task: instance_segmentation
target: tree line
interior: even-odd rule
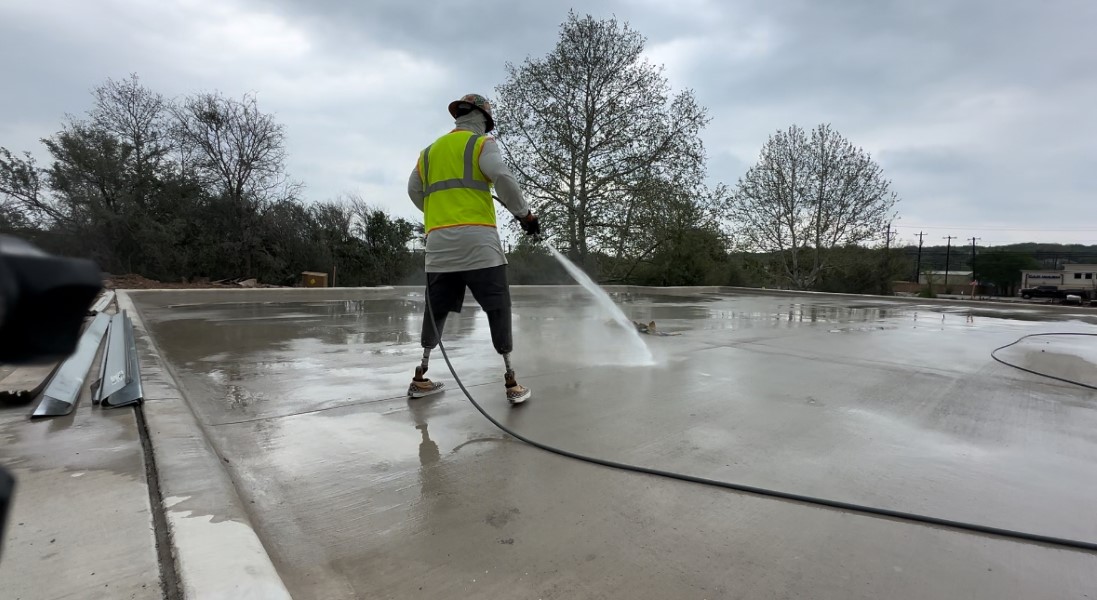
[[[898,197],[872,156],[825,123],[806,129],[795,123],[776,131],[762,144],[756,163],[733,184],[710,184],[702,133],[712,120],[691,90],[673,92],[661,68],[644,59],[645,38],[627,23],[568,12],[555,47],[544,56],[506,64],[506,80],[495,89],[496,133],[506,159],[541,218],[546,238],[601,282],[646,285],[739,285],[887,294],[893,281],[910,280],[918,260],[910,248],[890,248],[890,225],[897,217]],[[51,158],[47,166],[0,146],[0,230],[30,237],[49,250],[92,257],[111,273],[135,273],[158,279],[253,277],[272,283],[291,283],[303,270],[336,271],[341,285],[399,284],[414,281],[423,259],[413,244],[423,236],[421,223],[396,218],[358,196],[306,202],[303,186],[285,173],[285,136],[282,126],[249,95],[237,99],[206,91],[172,101],[147,88],[134,75],[122,81],[109,80],[93,91],[93,106],[83,118],[69,118],[58,132],[42,140]],[[508,253],[514,283],[565,283],[571,281],[544,249],[522,236]],[[953,249],[957,271],[970,261],[960,247]],[[936,252],[923,248],[923,265],[935,264]]]
[[[414,271],[414,259],[407,246],[416,236],[416,225],[352,196],[316,202],[303,201],[302,185],[289,179],[285,171],[285,138],[283,126],[259,108],[254,95],[231,99],[217,92],[198,93],[173,101],[143,85],[136,74],[125,80],[108,80],[93,91],[93,105],[83,117],[69,117],[57,133],[42,139],[50,157],[49,165],[39,166],[29,151],[20,155],[0,146],[0,231],[20,235],[53,252],[92,258],[108,273],[141,275],[158,280],[253,278],[276,284],[292,284],[303,270],[335,272],[345,285],[374,285],[398,282]]]

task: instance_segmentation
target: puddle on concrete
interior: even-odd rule
[[[896,329],[894,326],[862,326],[858,327],[848,327],[829,329],[827,333],[846,333],[869,332]]]
[[[323,352],[351,345],[387,344],[392,345],[406,344],[418,339],[423,310],[422,305],[408,300],[379,299],[350,302],[269,304],[265,303],[230,304],[217,307],[185,306],[172,309],[148,309],[155,334],[186,343],[172,344],[164,352],[181,363],[199,362],[220,362],[231,358],[278,351],[302,353]],[[473,320],[456,317],[447,326],[446,335],[457,340],[474,332],[476,324]],[[186,347],[186,355],[181,355],[176,351]]]
[[[373,386],[401,387],[421,349],[418,344],[423,308],[421,293],[404,297],[322,302],[179,304],[144,309],[167,358],[189,373],[200,374],[204,392],[224,399],[225,408],[247,417],[271,395],[284,396],[287,390],[301,390],[334,402],[362,393],[355,389]],[[953,325],[975,326],[971,311],[954,313],[955,307],[873,302],[841,302],[746,296],[689,296],[629,293],[614,295],[629,318],[639,322],[656,321],[660,331],[686,335],[725,330],[819,328],[819,332],[873,334],[903,325],[941,327],[948,318]],[[546,357],[537,362],[556,365],[564,357],[572,364],[616,366],[620,332],[606,322],[584,290],[559,289],[542,294],[516,294],[514,311],[515,335],[522,354]],[[469,352],[484,362],[494,355],[485,317],[468,297],[464,313],[450,315],[445,332],[446,345],[456,353]],[[665,359],[685,338],[670,337],[645,341]],[[435,368],[445,368],[436,352]]]
[[[402,394],[422,349],[418,346],[423,308],[421,293],[398,298],[374,298],[350,301],[258,302],[206,305],[182,304],[144,309],[165,356],[187,375],[199,393],[219,400],[219,410],[206,414],[207,422],[227,422],[293,412],[295,406],[309,409]],[[888,332],[900,329],[938,330],[1037,322],[1012,319],[1030,312],[1003,310],[975,311],[959,306],[750,296],[693,296],[630,293],[614,295],[629,319],[644,323],[656,321],[659,331],[677,334],[666,338],[645,337],[645,342],[661,359],[656,369],[676,368],[683,358],[677,349],[728,343],[736,332],[805,329],[823,334],[854,335],[861,341],[841,352],[850,358],[874,355],[928,356],[922,347]],[[619,327],[606,321],[585,291],[562,289],[539,294],[516,294],[514,312],[516,355],[521,373],[567,368],[618,367],[629,364],[620,352]],[[446,343],[459,368],[490,379],[500,375],[485,316],[468,297],[464,312],[450,315],[445,332]],[[432,366],[443,378],[447,368],[436,350]],[[973,347],[971,360],[985,359],[985,351]]]

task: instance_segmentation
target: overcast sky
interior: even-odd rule
[[[552,49],[568,10],[626,21],[648,38],[647,55],[665,70],[674,88],[692,88],[714,118],[704,134],[711,180],[733,184],[755,160],[767,136],[794,123],[806,129],[825,121],[878,160],[900,198],[897,228],[903,241],[915,240],[920,229],[933,244],[943,236],[982,237],[981,245],[1030,240],[1097,243],[1097,115],[1097,0],[777,0],[770,2],[611,0],[575,4],[486,0],[464,3],[421,0],[0,0],[0,50],[5,57],[0,102],[0,146],[46,156],[38,139],[57,131],[66,114],[83,114],[91,105],[90,90],[106,80],[137,73],[145,85],[170,97],[215,89],[232,96],[256,92],[262,110],[272,112],[287,127],[288,174],[305,184],[307,199],[329,199],[346,192],[357,193],[403,217],[417,217],[404,188],[418,150],[453,125],[445,107],[450,100],[473,91],[493,97],[507,63],[545,55]]]

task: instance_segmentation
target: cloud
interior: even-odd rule
[[[1097,3],[1054,0],[1038,3],[1010,0],[824,3],[800,0],[762,5],[704,0],[670,3],[653,0],[606,0],[587,4],[578,12],[621,19],[647,37],[646,57],[663,66],[674,90],[692,89],[714,119],[704,134],[712,180],[733,183],[756,159],[767,136],[794,123],[807,128],[826,122],[878,159],[901,198],[902,226],[956,226],[955,235],[981,235],[980,226],[997,238],[1092,239],[1097,232],[1038,232],[1097,221],[1088,174],[1097,160],[1097,51],[1089,40],[1097,25]],[[5,92],[0,99],[0,144],[15,150],[31,149],[45,159],[37,139],[57,131],[66,113],[81,114],[91,106],[90,89],[106,80],[137,72],[148,86],[171,97],[214,88],[232,97],[255,91],[262,109],[274,113],[287,128],[289,175],[305,183],[307,198],[322,199],[353,191],[404,216],[416,216],[403,190],[417,151],[451,126],[445,106],[453,98],[473,90],[490,96],[505,77],[505,63],[543,56],[553,48],[568,8],[552,2],[519,3],[490,0],[459,6],[446,2],[306,0],[183,0],[171,3],[131,0],[72,1],[46,0],[0,6],[0,49],[7,55]]]

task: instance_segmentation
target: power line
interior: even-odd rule
[[[1007,249],[983,247],[988,250],[993,250],[997,253],[1008,254],[1019,254],[1050,257],[1079,256],[1093,257],[1097,256],[1097,250],[1074,251],[1066,250],[1058,251],[1060,250],[1039,250]],[[932,247],[923,250],[923,255],[928,256],[942,256],[948,251],[939,247]],[[899,249],[908,251],[917,250],[917,246],[911,245]]]
[[[986,231],[1025,231],[1048,232],[1097,232],[1097,228],[1043,228],[1011,227],[981,226],[963,225],[965,226],[938,226],[906,225],[900,224],[898,228],[917,229],[933,229],[942,230],[949,229],[953,230],[958,229],[968,229]]]

